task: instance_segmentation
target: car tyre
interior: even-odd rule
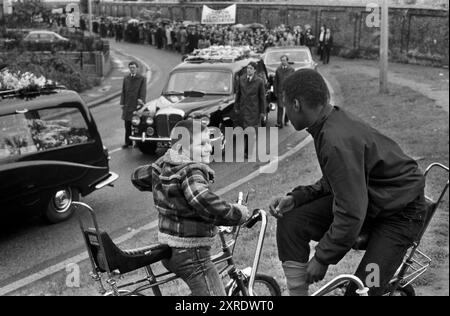
[[[69,219],[73,215],[74,211],[74,207],[72,203],[80,200],[80,195],[78,189],[69,187],[57,190],[53,192],[49,201],[44,211],[44,217],[46,221],[52,224],[60,223]]]
[[[156,151],[157,147],[157,144],[154,142],[149,142],[143,143],[145,142],[139,142],[137,145],[137,146],[142,153],[145,154],[150,155],[154,155]]]

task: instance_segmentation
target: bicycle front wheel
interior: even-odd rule
[[[270,276],[262,274],[256,274],[254,286],[253,291],[255,296],[281,296],[281,290],[278,284],[274,278]],[[234,286],[231,296],[243,296],[242,291],[234,282],[232,286]],[[245,286],[248,288],[249,279],[245,280]]]

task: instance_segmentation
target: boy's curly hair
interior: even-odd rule
[[[310,69],[300,69],[285,79],[283,89],[287,103],[292,105],[294,99],[306,101],[307,105],[314,108],[329,103],[330,95],[328,87],[324,79],[317,71]]]

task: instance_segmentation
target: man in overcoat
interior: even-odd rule
[[[257,66],[256,62],[250,62],[247,68],[247,73],[240,77],[237,89],[235,104],[235,110],[237,115],[240,119],[240,124],[242,128],[253,127],[256,129],[261,126],[261,121],[266,117],[266,102],[264,81],[256,74]],[[245,144],[245,152],[247,157],[248,151],[248,139]]]
[[[288,119],[285,115],[285,110],[283,94],[282,92],[285,79],[295,72],[295,70],[289,63],[289,58],[286,54],[280,57],[281,64],[276,71],[274,81],[274,93],[277,98],[277,127],[282,128],[284,124],[288,124]]]
[[[133,113],[141,106],[145,104],[146,94],[146,86],[147,88],[146,78],[138,73],[138,64],[133,61],[128,64],[130,72],[127,76],[124,77],[121,98],[120,103],[122,110],[122,118],[125,123],[125,142],[122,148],[126,148],[132,145],[132,141],[128,138],[131,136],[131,130]]]

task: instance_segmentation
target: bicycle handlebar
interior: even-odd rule
[[[254,209],[253,215],[249,218],[245,224],[242,225],[246,227],[246,228],[251,229],[255,224],[261,220],[262,220],[262,214],[261,210],[257,209],[255,211]]]
[[[354,283],[357,287],[358,289],[356,291],[357,295],[362,296],[368,296],[368,292],[369,290],[363,283],[359,278],[353,275],[348,275],[344,274],[339,276],[332,280],[320,289],[310,296],[322,296],[330,292],[335,289],[340,285],[347,282]]]

